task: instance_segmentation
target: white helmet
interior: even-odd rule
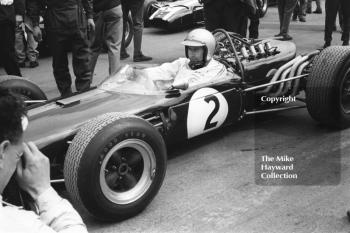
[[[214,37],[211,32],[205,29],[195,29],[188,33],[188,34],[182,44],[186,46],[185,53],[186,51],[186,57],[188,57],[187,46],[200,47],[204,47],[204,55],[203,60],[205,63],[211,59],[214,53],[216,45],[216,41]]]

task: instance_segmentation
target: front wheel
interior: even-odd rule
[[[307,108],[312,118],[321,123],[330,126],[340,128],[345,128],[350,126],[350,48],[342,46],[333,46],[325,49],[317,56],[312,64],[312,67],[306,83],[306,98]]]
[[[139,117],[115,113],[108,113],[91,120],[78,132],[68,150],[64,164],[64,176],[67,189],[71,195],[75,203],[86,208],[89,213],[99,219],[107,221],[122,220],[133,216],[139,213],[148,205],[158,192],[160,188],[164,178],[166,170],[166,151],[165,144],[162,137],[154,127]]]

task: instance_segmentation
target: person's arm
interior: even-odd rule
[[[185,63],[187,59],[183,58],[180,58],[170,63],[163,63],[162,65],[155,67],[144,69],[147,74],[148,77],[154,81],[161,80],[170,80],[174,79],[179,70]]]
[[[83,7],[86,13],[87,21],[88,32],[90,33],[94,33],[95,29],[95,26],[93,18],[93,1],[91,0],[82,0]]]
[[[39,27],[40,13],[42,9],[44,6],[42,2],[41,1],[43,0],[26,0],[26,8],[27,16],[32,20],[33,28],[33,35],[35,40],[39,42],[42,40],[42,33],[40,28]]]
[[[91,0],[82,0],[83,7],[86,13],[86,17],[89,19],[93,19],[93,1]]]
[[[14,5],[15,13],[16,27],[22,24],[24,19],[25,11],[25,0],[14,0]]]
[[[80,216],[77,212],[68,201],[60,197],[52,187],[50,187],[35,200],[35,202],[38,208],[41,221],[54,230],[54,232],[77,233],[83,233],[87,232],[86,227],[82,220]]]
[[[20,163],[17,164],[17,179],[18,183],[22,189],[29,193],[34,200],[39,210],[40,220],[56,232],[70,232],[74,233],[87,232],[84,224],[81,218],[68,201],[60,197],[53,189],[50,184],[50,166],[48,158],[39,151],[35,144],[30,142],[23,145],[24,149],[24,161],[25,167]]]
[[[26,0],[26,15],[32,20],[33,26],[38,26],[39,24],[39,20],[40,12],[42,4],[40,4],[40,1],[42,0]]]

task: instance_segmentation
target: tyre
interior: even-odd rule
[[[266,14],[268,9],[268,0],[258,0],[256,1],[257,5],[257,13],[259,17],[259,18],[263,18]]]
[[[153,0],[145,0],[144,3],[143,8],[144,6],[143,10],[144,9],[143,15],[144,21],[144,26],[146,27],[150,26],[150,22],[149,18],[155,11],[155,7],[154,9],[152,5],[155,3],[157,3],[157,1]]]
[[[154,127],[144,120],[138,117],[117,113],[107,113],[91,120],[77,133],[68,149],[64,164],[64,175],[66,187],[70,194],[74,203],[84,208],[92,215],[101,220],[108,221],[119,221],[133,216],[139,213],[148,205],[158,192],[161,186],[165,175],[167,158],[165,144],[162,137]]]
[[[312,64],[312,67],[306,83],[306,102],[308,111],[312,118],[321,123],[332,127],[343,128],[350,126],[350,48],[339,46],[333,46],[325,49],[316,57]]]
[[[27,79],[21,77],[10,75],[3,75],[5,76],[0,76],[0,86],[3,87],[10,89],[12,92],[18,95],[24,99],[22,100],[47,100],[47,98],[44,92],[35,84]]]
[[[127,48],[130,44],[132,40],[134,32],[133,31],[133,23],[132,19],[131,14],[129,14],[127,20],[126,25],[125,23],[125,27],[123,27],[124,32],[123,34],[125,37],[125,48]]]

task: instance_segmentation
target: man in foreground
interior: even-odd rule
[[[35,144],[31,142],[25,143],[22,135],[28,124],[26,113],[23,102],[7,90],[0,87],[0,195],[1,204],[0,207],[0,232],[41,232],[46,233],[55,232],[76,233],[87,232],[86,228],[81,218],[68,201],[60,197],[50,185],[50,170],[49,159],[39,151]],[[4,202],[2,194],[10,179],[15,172],[16,178],[20,187],[32,197],[40,215],[38,215],[31,211],[27,211]]]

